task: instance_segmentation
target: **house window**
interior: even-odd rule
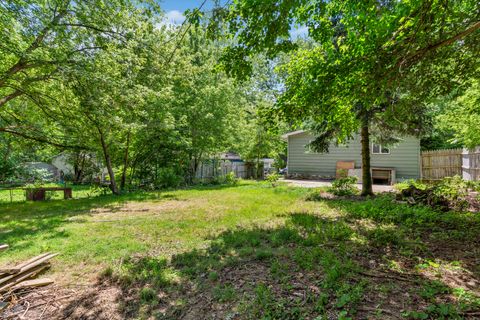
[[[383,145],[373,143],[372,146],[372,154],[390,154],[390,152],[389,148],[382,146]]]

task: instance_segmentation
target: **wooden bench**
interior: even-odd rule
[[[44,201],[46,198],[46,191],[63,191],[64,195],[64,199],[68,199],[72,198],[72,188],[66,187],[41,187],[37,188],[26,188],[26,200],[33,201]]]

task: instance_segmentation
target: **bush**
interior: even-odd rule
[[[455,176],[453,177],[447,177],[441,180],[438,184],[433,187],[433,193],[436,197],[441,198],[447,200],[451,208],[457,210],[465,210],[468,206],[468,202],[466,199],[469,193],[469,189],[473,185],[467,181],[463,180],[460,176]]]
[[[234,172],[232,171],[225,175],[225,183],[231,185],[235,185],[237,184],[239,180],[236,176]]]
[[[177,174],[173,168],[165,167],[167,168],[160,168],[157,174],[157,178],[155,182],[155,186],[158,188],[175,188],[179,186],[183,182],[183,178],[179,175]]]
[[[404,190],[408,189],[413,186],[418,189],[421,190],[426,190],[428,187],[428,185],[418,180],[410,179],[406,180],[405,180],[394,185],[394,189],[400,192]]]
[[[276,172],[272,173],[271,173],[266,176],[266,181],[267,181],[273,186],[271,187],[275,187],[280,177],[280,175]]]
[[[332,186],[328,189],[328,191],[337,196],[345,196],[354,195],[358,194],[359,190],[356,186],[357,181],[357,177],[350,176],[350,177],[341,178],[337,179],[332,182]]]
[[[234,172],[229,172],[229,173],[225,175],[221,175],[215,176],[212,178],[208,184],[217,185],[226,184],[231,185],[235,185],[238,183],[239,179],[240,178],[237,178]]]

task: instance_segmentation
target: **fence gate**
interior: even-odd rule
[[[421,153],[421,163],[422,179],[430,181],[439,180],[445,177],[451,177],[457,175],[462,176],[462,155],[463,149],[445,149],[443,150],[425,151]]]

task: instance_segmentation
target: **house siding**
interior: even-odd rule
[[[361,150],[360,137],[357,135],[345,145],[336,146],[332,144],[329,149],[329,153],[317,153],[310,151],[306,146],[314,137],[310,134],[306,132],[288,136],[288,170],[289,174],[315,175],[326,177],[335,177],[336,161],[355,161],[355,168],[361,168]],[[401,180],[420,177],[420,143],[419,139],[412,137],[405,137],[402,141],[395,145],[390,147],[390,154],[371,154],[371,166],[376,167],[392,167],[396,169],[396,176],[397,180]]]

